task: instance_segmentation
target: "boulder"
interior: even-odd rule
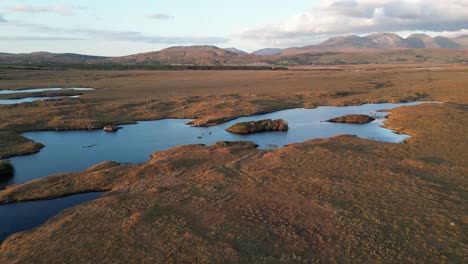
[[[106,132],[117,132],[120,128],[117,126],[112,125],[108,125],[106,126],[102,129]]]
[[[263,132],[272,131],[288,131],[288,125],[286,121],[280,119],[276,120],[266,119],[265,120],[246,122],[235,124],[225,130],[232,133],[241,134],[246,134]]]
[[[345,123],[362,124],[369,123],[375,120],[374,118],[366,115],[351,114],[353,115],[348,115],[327,120],[327,122],[338,123]]]

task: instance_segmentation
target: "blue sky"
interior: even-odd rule
[[[83,0],[79,1],[63,0],[0,0],[0,52],[11,52],[15,53],[40,51],[63,52],[117,56],[157,50],[176,45],[210,44],[222,47],[235,47],[248,51],[269,47],[298,46],[317,43],[331,36],[345,34],[363,34],[382,31],[411,33],[421,31],[433,34],[449,35],[466,33],[468,26],[468,0],[326,0],[291,0],[287,1],[255,0],[222,1],[218,0],[112,0]]]

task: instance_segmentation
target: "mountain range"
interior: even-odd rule
[[[447,49],[468,49],[468,36],[462,36],[454,38],[438,37],[433,38],[425,34],[413,34],[406,38],[403,38],[396,34],[390,33],[376,33],[362,37],[354,35],[334,37],[318,45],[313,45],[295,48],[289,48],[282,50],[281,54],[286,55],[319,52],[369,52],[404,49],[423,49],[430,48],[434,49],[438,48]]]
[[[172,47],[159,51],[143,53],[119,57],[112,57],[92,56],[69,53],[59,54],[44,52],[39,52],[24,54],[16,54],[0,53],[0,64],[17,63],[25,64],[46,63],[91,64],[104,63],[135,64],[184,65],[251,65],[286,64],[320,64],[344,62],[357,63],[408,62],[417,62],[425,58],[430,61],[434,58],[443,61],[442,57],[447,58],[447,62],[457,61],[458,56],[463,62],[468,61],[468,35],[453,38],[439,37],[434,38],[424,34],[413,34],[405,39],[394,33],[377,33],[361,37],[354,35],[333,37],[320,44],[301,47],[294,47],[283,49],[263,49],[250,53],[234,48],[223,49],[213,46],[182,46]],[[379,57],[379,61],[371,61]]]

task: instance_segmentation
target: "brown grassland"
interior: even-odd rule
[[[468,143],[467,137],[468,65],[442,65],[441,69],[433,70],[397,65],[369,65],[280,71],[53,71],[0,70],[0,89],[12,89],[44,87],[94,87],[96,91],[85,91],[80,99],[63,99],[0,107],[0,156],[5,157],[38,151],[41,146],[20,136],[22,131],[102,128],[106,125],[165,118],[194,118],[194,125],[211,125],[238,117],[289,108],[325,105],[357,105],[369,102],[439,101],[445,104],[428,104],[394,109],[385,125],[398,132],[410,134],[412,138],[401,144],[382,143],[346,135],[325,139],[312,140],[270,151],[257,150],[254,144],[245,142],[233,143],[221,142],[213,146],[189,145],[155,153],[146,164],[124,165],[108,162],[80,172],[51,176],[0,191],[0,203],[47,199],[91,191],[109,191],[101,198],[64,211],[40,227],[11,236],[0,247],[0,263],[86,263],[98,260],[103,263],[355,263],[465,263],[468,259],[467,231],[468,220],[467,207]]]

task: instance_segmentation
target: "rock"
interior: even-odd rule
[[[338,123],[347,123],[360,124],[369,123],[375,120],[374,118],[366,115],[360,115],[354,114],[352,115],[348,115],[340,117],[327,120],[327,122]]]
[[[106,126],[102,129],[106,132],[117,132],[120,128],[116,126],[112,125],[108,125]]]
[[[0,181],[5,181],[12,177],[14,174],[14,168],[9,161],[0,161]]]
[[[280,119],[276,120],[266,119],[267,120],[253,121],[249,122],[237,123],[225,130],[232,133],[241,134],[246,134],[263,132],[270,131],[288,131],[288,125],[286,121]]]

